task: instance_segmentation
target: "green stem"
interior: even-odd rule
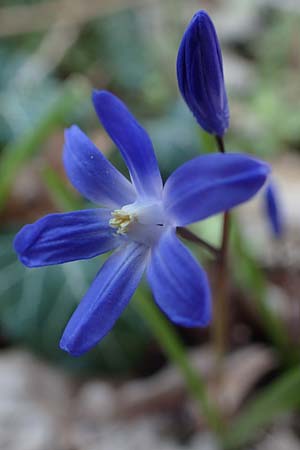
[[[180,339],[171,325],[163,315],[159,311],[151,299],[144,295],[143,298],[139,298],[135,303],[140,312],[149,325],[169,359],[177,366],[183,376],[187,387],[192,397],[197,403],[200,411],[206,419],[212,430],[222,439],[224,428],[221,417],[216,406],[212,404],[211,400],[209,399],[205,383],[200,374],[191,366],[185,349]]]

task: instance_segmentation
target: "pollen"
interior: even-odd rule
[[[111,213],[112,217],[109,222],[109,224],[111,227],[116,229],[117,234],[124,235],[127,233],[129,228],[131,224],[135,222],[137,219],[136,215],[127,211],[121,209],[117,210],[116,210]]]

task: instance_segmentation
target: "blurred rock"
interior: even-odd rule
[[[255,385],[265,374],[275,367],[276,361],[274,354],[269,349],[259,345],[250,345],[233,353],[227,358],[224,372],[221,383],[216,384],[213,390],[214,394],[219,400],[219,402],[227,416],[236,413],[244,400]]]
[[[182,450],[185,448],[189,450],[220,450],[212,436],[208,433],[203,433],[199,434],[193,438],[184,446],[169,437],[165,435],[163,430],[164,420],[162,416],[148,416],[145,418],[141,418],[131,422],[116,422],[113,424],[109,424],[103,428],[95,427],[94,428],[77,425],[74,431],[72,444],[76,449],[89,450],[139,450],[142,448],[144,450]]]
[[[19,351],[1,352],[0,363],[0,384],[1,388],[0,399],[0,448],[4,450],[55,450],[60,444],[62,436],[62,424],[65,420],[69,404],[70,386],[65,377],[55,370],[41,363],[27,353]]]
[[[86,421],[97,423],[106,422],[112,419],[129,418],[137,417],[141,415],[174,411],[188,401],[184,380],[176,367],[171,366],[150,377],[145,379],[129,381],[114,389],[110,388],[107,384],[99,381],[86,383],[81,389],[75,402],[76,417]],[[276,366],[276,360],[272,352],[267,348],[257,345],[253,345],[241,349],[229,355],[224,364],[224,372],[221,380],[215,381],[214,377],[216,364],[212,349],[208,347],[195,350],[189,353],[190,359],[195,369],[208,381],[211,392],[228,416],[234,414],[259,379]],[[193,415],[200,425],[204,423],[198,419],[198,409],[194,407]]]
[[[270,433],[265,438],[255,449],[256,450],[300,450],[300,441],[293,431],[287,428],[288,429],[281,429],[275,430]]]
[[[184,442],[188,450],[218,450],[213,438],[209,433],[203,431],[204,427],[193,402],[188,398],[183,380],[178,370],[171,366],[146,379],[130,380],[116,386],[109,382],[97,380],[79,381],[56,370],[23,351],[7,351],[0,354],[0,449],[11,450],[140,450],[180,450]],[[230,354],[225,362],[222,380],[214,381],[215,359],[209,347],[193,351],[190,356],[193,365],[207,380],[212,393],[220,403],[228,415],[233,414],[255,383],[274,366],[275,360],[271,351],[256,344]]]
[[[118,410],[119,398],[116,393],[116,389],[113,389],[109,383],[100,381],[91,381],[84,384],[78,394],[75,400],[75,417],[82,418],[86,421],[91,420],[97,423],[110,420],[116,416]]]

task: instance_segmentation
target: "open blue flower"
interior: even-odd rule
[[[104,157],[82,131],[76,125],[67,130],[64,152],[64,164],[69,179],[82,195],[88,199],[106,207],[62,214],[51,214],[30,225],[26,225],[16,236],[14,245],[20,259],[26,266],[36,267],[89,258],[116,249],[104,264],[88,291],[70,319],[61,340],[60,347],[73,355],[80,355],[92,347],[109,332],[134,293],[145,269],[155,300],[164,313],[175,323],[189,327],[208,325],[211,318],[211,306],[210,291],[206,274],[190,252],[176,236],[176,226],[184,226],[229,209],[251,198],[264,185],[269,169],[265,163],[240,154],[212,154],[198,157],[186,163],[176,170],[163,185],[151,142],[145,130],[139,125],[123,103],[110,93],[102,91],[93,94],[94,105],[104,127],[121,152],[129,170],[131,183]]]
[[[201,127],[209,133],[222,137],[225,133],[229,126],[229,108],[224,80],[222,56],[220,45],[214,25],[208,14],[204,10],[200,10],[193,17],[184,34],[179,48],[177,60],[177,71],[178,85],[182,95]]]

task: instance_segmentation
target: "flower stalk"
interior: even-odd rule
[[[228,251],[230,227],[230,215],[228,210],[223,215],[222,237],[221,246],[217,260],[217,275],[215,283],[214,321],[213,322],[213,340],[215,348],[218,366],[221,366],[223,357],[226,351],[228,335],[228,321],[229,323],[228,313],[229,309],[228,304]],[[222,153],[226,153],[224,140],[221,136],[216,136],[216,140],[219,152]]]
[[[209,252],[214,256],[218,258],[220,254],[220,249],[219,249],[201,238],[188,229],[183,227],[177,227],[177,233],[180,237],[198,245],[203,248]]]

